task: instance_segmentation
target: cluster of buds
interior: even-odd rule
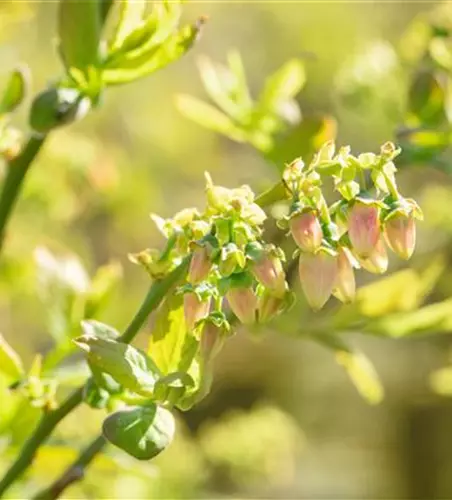
[[[353,301],[356,292],[355,269],[362,268],[372,273],[384,273],[388,266],[387,246],[403,259],[411,258],[415,244],[415,219],[422,218],[422,213],[414,200],[405,198],[399,193],[395,178],[396,169],[393,160],[400,152],[391,142],[383,145],[379,154],[367,153],[354,157],[347,146],[337,152],[333,142],[324,144],[308,166],[298,159],[287,165],[283,173],[284,198],[289,200],[288,215],[278,221],[278,226],[288,231],[297,246],[295,256],[299,261],[299,273],[302,289],[309,305],[315,310],[321,309],[332,295],[345,303]],[[230,331],[230,311],[242,324],[264,323],[288,309],[293,302],[293,295],[288,286],[284,269],[285,256],[281,248],[265,241],[263,227],[266,215],[248,186],[231,189],[214,185],[207,173],[206,210],[186,209],[167,221],[154,215],[153,219],[168,241],[163,251],[148,250],[132,256],[133,260],[142,264],[155,279],[162,277],[189,255],[190,261],[186,281],[176,292],[182,294],[186,327],[198,338],[206,357],[210,359],[220,348]],[[329,206],[322,190],[325,178],[332,180],[337,199]]]
[[[263,241],[263,224],[267,217],[262,208],[256,203],[254,194],[248,185],[233,189],[214,185],[210,177],[206,173],[206,208],[202,213],[196,209],[185,209],[173,218],[165,220],[153,214],[152,218],[167,240],[167,244],[163,251],[149,250],[130,256],[133,261],[142,264],[154,279],[159,279],[180,263],[183,258],[190,254],[190,262],[185,284],[178,288],[177,293],[182,294],[186,327],[198,337],[207,359],[214,355],[230,332],[230,311],[243,324],[263,323],[268,321],[288,308],[293,299],[287,284],[283,264],[286,257],[281,249]]]
[[[298,248],[299,260],[299,272],[302,289],[310,306],[315,310],[321,309],[332,294],[343,302],[351,302],[355,295],[355,283],[354,268],[362,268],[372,273],[381,274],[387,270],[388,260],[386,245],[401,258],[408,259],[412,256],[415,245],[415,219],[422,219],[422,212],[414,200],[405,198],[399,193],[395,178],[396,168],[392,160],[401,152],[390,142],[382,146],[380,154],[367,153],[354,157],[348,147],[341,148],[335,155],[335,144],[330,142],[325,144],[307,166],[299,158],[286,167],[282,178],[292,205],[288,215],[278,222],[279,226],[289,230]],[[341,198],[329,206],[322,192],[323,181],[326,177],[333,178],[334,188]]]

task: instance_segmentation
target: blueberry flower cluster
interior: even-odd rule
[[[327,142],[307,165],[299,158],[286,166],[282,178],[282,201],[289,200],[288,215],[278,220],[278,226],[290,234],[298,248],[293,256],[299,260],[299,275],[302,289],[309,305],[315,310],[321,310],[332,294],[344,303],[351,302],[355,295],[355,269],[361,268],[372,273],[384,273],[388,266],[387,246],[403,259],[410,259],[415,247],[415,219],[422,219],[422,212],[414,200],[403,197],[398,190],[395,177],[396,169],[393,161],[400,152],[392,143],[383,144],[379,154],[367,153],[354,156],[346,146],[337,151],[333,142]],[[244,324],[263,323],[284,311],[293,303],[293,295],[288,286],[284,269],[285,256],[282,249],[265,240],[263,225],[267,216],[248,185],[233,189],[214,185],[210,176],[206,173],[206,207],[203,213],[195,209],[185,209],[168,221],[154,215],[153,220],[168,240],[164,251],[148,250],[132,256],[133,260],[144,265],[153,278],[160,278],[189,256],[190,262],[186,281],[176,292],[183,295],[186,326],[209,346],[208,352],[216,349],[213,339],[222,338],[230,331],[229,310]],[[324,183],[329,180],[337,197],[328,205],[324,192],[332,190]]]
[[[395,177],[396,168],[392,160],[401,152],[390,142],[381,147],[380,154],[367,153],[356,156],[351,155],[349,147],[343,147],[336,153],[334,143],[330,142],[324,145],[308,166],[299,158],[287,166],[283,174],[283,181],[291,199],[290,214],[278,222],[281,228],[288,228],[298,248],[300,281],[303,291],[310,306],[315,310],[321,309],[332,294],[343,302],[351,302],[355,295],[355,283],[354,268],[361,268],[376,274],[384,273],[388,266],[387,246],[402,259],[409,259],[413,253],[416,239],[415,219],[422,219],[422,212],[414,200],[403,197],[398,190]],[[328,206],[322,190],[325,178],[332,178],[334,190],[340,198]]]

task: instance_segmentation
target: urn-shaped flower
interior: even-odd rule
[[[236,287],[228,290],[226,294],[226,298],[232,311],[243,324],[251,324],[255,322],[257,305],[257,298],[252,288],[250,287]]]
[[[315,310],[320,310],[330,297],[337,279],[338,270],[337,257],[325,251],[321,250],[314,254],[306,253],[300,255],[299,264],[299,275],[303,291],[310,306]]]
[[[185,293],[183,298],[184,302],[184,315],[187,329],[191,331],[195,327],[196,323],[205,317],[209,314],[211,298],[209,297],[205,299],[200,299],[196,293],[192,292]]]
[[[208,255],[208,251],[206,247],[196,246],[193,251],[189,269],[188,274],[188,279],[189,283],[193,284],[197,284],[205,280],[208,276],[212,266],[211,262]]]
[[[416,240],[416,229],[414,217],[412,215],[398,214],[386,221],[385,226],[385,234],[387,243],[393,252],[403,259],[408,260],[412,255],[414,251]]]
[[[257,280],[265,287],[273,292],[275,295],[280,297],[284,295],[286,289],[285,274],[281,260],[277,256],[269,254],[264,254],[252,263],[252,271]]]
[[[353,248],[357,255],[364,258],[369,256],[372,252],[378,241],[380,236],[379,209],[377,205],[356,201],[350,209],[348,217],[348,234]]]
[[[377,243],[374,249],[367,258],[359,258],[359,261],[362,267],[369,272],[376,274],[382,274],[386,272],[388,267],[388,256],[386,248],[381,237],[377,242]]]
[[[334,294],[341,302],[348,303],[352,302],[354,300],[356,289],[355,277],[350,255],[348,249],[340,248],[338,252],[337,263],[337,276],[334,288]]]
[[[315,211],[306,211],[295,215],[290,220],[290,231],[296,243],[300,249],[306,252],[314,252],[321,246],[323,235],[320,223]]]

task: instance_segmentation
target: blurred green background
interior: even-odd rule
[[[362,288],[356,305],[344,307],[334,303],[316,315],[309,312],[302,298],[288,315],[254,336],[241,329],[218,357],[212,393],[196,408],[178,416],[177,440],[157,460],[142,464],[111,448],[91,466],[84,481],[68,489],[64,498],[402,498],[452,498],[452,404],[446,396],[452,392],[451,357],[452,307],[452,218],[450,208],[452,184],[446,148],[441,151],[443,162],[405,160],[400,173],[401,190],[421,203],[426,221],[419,226],[417,251],[408,265],[392,257],[389,278],[358,277]],[[48,254],[35,250],[44,246],[60,259],[72,255],[70,278],[82,288],[99,267],[115,262],[113,275],[122,267],[122,277],[99,319],[122,329],[133,315],[150,283],[144,271],[130,262],[126,254],[161,245],[163,241],[148,216],[151,211],[168,218],[181,208],[203,205],[204,171],[209,170],[216,183],[231,187],[248,182],[257,192],[278,180],[278,172],[249,145],[235,143],[188,120],[176,110],[175,98],[180,92],[205,98],[196,63],[201,54],[223,63],[232,47],[241,53],[253,95],[260,91],[267,76],[292,57],[304,61],[308,82],[297,98],[303,114],[320,113],[336,117],[339,145],[350,144],[353,151],[377,151],[382,142],[396,140],[396,130],[407,121],[407,96],[423,31],[410,28],[434,10],[436,3],[384,2],[189,2],[185,8],[187,20],[205,13],[209,20],[202,38],[192,51],[178,62],[140,82],[108,90],[100,108],[78,124],[54,132],[28,178],[24,194],[14,216],[0,272],[0,330],[29,364],[36,350],[45,354],[51,346],[50,329],[58,330],[57,294],[45,294],[42,280],[48,278]],[[0,4],[0,58],[4,79],[19,60],[31,66],[33,94],[62,72],[55,51],[56,2],[11,1]],[[104,414],[83,406],[63,422],[49,444],[42,450],[30,475],[10,493],[11,498],[25,498],[57,476],[99,429]],[[386,395],[379,405],[369,405],[354,388],[330,347],[334,333],[340,333],[349,345],[366,353],[380,377]],[[20,445],[34,424],[37,413],[12,400],[0,391],[0,470],[6,467],[16,452],[6,444]],[[358,387],[373,403],[380,399],[380,387],[357,375]],[[61,392],[76,382],[80,358],[72,357]],[[16,126],[26,129],[26,105],[14,119]],[[138,341],[145,346],[153,318]]]

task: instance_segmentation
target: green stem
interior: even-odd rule
[[[83,385],[71,395],[57,409],[44,414],[38,426],[32,435],[24,445],[16,460],[12,465],[0,482],[0,497],[15,481],[19,479],[32,463],[38,449],[47,439],[61,420],[62,420],[83,401]],[[141,306],[121,337],[117,340],[126,343],[130,343],[137,334],[151,312],[157,308],[168,292],[185,274],[187,270],[190,257],[186,257],[181,264],[162,280],[153,283],[144,300]],[[84,453],[89,457],[88,449]]]
[[[391,195],[394,199],[394,200],[398,200],[400,197],[397,187],[394,181],[391,177],[391,176],[387,174],[383,169],[382,172],[385,179],[385,181]]]
[[[44,143],[46,136],[40,136],[32,135],[20,154],[9,163],[6,177],[4,181],[0,199],[0,250],[4,239],[7,224],[14,207],[23,184],[24,180],[29,168],[39,152]]]

